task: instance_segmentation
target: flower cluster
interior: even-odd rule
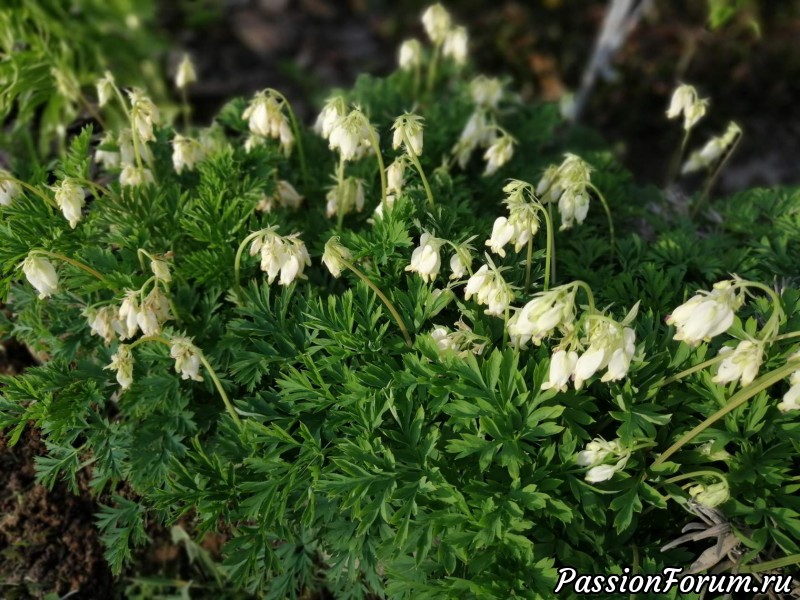
[[[568,153],[561,165],[547,167],[535,191],[544,203],[557,203],[561,221],[560,230],[570,229],[575,223],[582,224],[588,213],[590,198],[589,191],[592,167],[582,159],[576,155]]]
[[[610,442],[598,437],[589,442],[584,449],[578,453],[576,461],[579,466],[590,467],[585,476],[585,480],[591,483],[597,483],[609,480],[619,471],[625,467],[631,455],[631,451],[623,446],[619,439]],[[612,464],[608,463],[608,460],[617,461]]]
[[[462,321],[455,322],[455,329],[453,330],[443,326],[437,326],[432,330],[430,334],[441,354],[446,354],[451,353],[462,358],[470,354],[479,355],[483,352],[487,345],[488,341],[486,338],[476,335],[468,325]]]
[[[462,66],[466,63],[468,55],[468,35],[465,27],[453,24],[451,14],[439,3],[428,7],[423,13],[421,19],[425,31],[435,48],[434,55],[440,50],[443,56],[450,59],[458,66]],[[421,67],[423,59],[423,49],[419,41],[414,39],[408,39],[401,44],[398,54],[398,63],[401,69],[406,71],[417,70]]]
[[[503,277],[500,269],[494,266],[489,259],[489,264],[482,265],[468,280],[465,289],[465,300],[469,300],[474,295],[479,305],[486,305],[485,314],[494,316],[503,317],[514,299],[514,293],[512,288]]]
[[[701,291],[684,303],[676,308],[666,319],[667,325],[674,325],[677,331],[673,339],[684,342],[691,346],[695,346],[727,331],[733,324],[735,313],[741,306],[744,300],[740,285],[733,281],[727,280],[716,283],[711,291]]]
[[[540,224],[539,213],[544,210],[542,206],[533,196],[531,186],[524,182],[517,180],[512,180],[502,189],[508,195],[504,201],[509,211],[509,217],[500,216],[495,220],[490,239],[485,242],[495,254],[505,257],[505,246],[512,242],[517,253],[530,242],[539,230]]]
[[[84,191],[78,182],[70,178],[64,178],[55,186],[51,188],[54,192],[54,196],[56,203],[69,223],[71,228],[75,228],[80,220],[82,215],[82,211],[85,201],[85,196]]]
[[[462,169],[466,167],[474,151],[479,147],[486,149],[483,157],[486,162],[485,175],[492,175],[512,158],[516,140],[496,123],[497,107],[502,97],[503,87],[500,80],[480,75],[470,82],[470,93],[475,107],[452,151],[454,158]]]
[[[242,118],[248,120],[249,129],[253,135],[248,141],[245,148],[249,148],[265,139],[269,138],[278,140],[281,148],[287,156],[291,153],[295,140],[289,120],[284,111],[287,105],[285,99],[273,90],[267,89],[257,93],[243,113]]]
[[[347,177],[338,181],[331,187],[326,195],[326,214],[329,218],[340,214],[344,215],[353,211],[360,212],[363,210],[365,202],[364,185],[364,180],[354,177]]]
[[[277,233],[277,227],[273,226],[260,231],[253,237],[249,251],[251,257],[260,254],[261,263],[260,264],[261,270],[267,273],[271,285],[280,274],[279,285],[288,285],[299,278],[304,278],[303,272],[305,267],[311,265],[310,257],[304,243],[299,238],[298,232],[287,236],[282,236]]]
[[[684,129],[688,132],[705,114],[709,103],[708,99],[701,99],[693,86],[686,84],[681,84],[673,93],[667,113],[669,119],[679,118],[682,114],[684,118]]]
[[[731,149],[733,145],[742,133],[741,128],[735,123],[731,122],[723,135],[714,137],[710,140],[699,150],[692,153],[680,171],[684,174],[692,173],[704,169],[710,169],[720,161]]]

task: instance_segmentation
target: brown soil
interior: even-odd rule
[[[34,458],[47,452],[38,432],[25,432],[14,447],[9,447],[7,438],[0,434],[0,596],[9,600],[43,597],[46,593],[55,592],[60,595],[75,591],[80,599],[106,599],[112,597],[113,577],[103,557],[103,548],[93,521],[96,504],[87,492],[89,476],[85,471],[79,475],[80,495],[73,495],[62,482],[49,491],[35,482]]]

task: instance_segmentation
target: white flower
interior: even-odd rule
[[[422,22],[427,34],[433,43],[438,45],[444,43],[446,37],[451,27],[451,17],[447,10],[439,3],[427,7],[422,16]]]
[[[197,74],[193,62],[188,54],[184,54],[175,75],[175,84],[177,88],[182,89],[186,88],[189,85],[197,81]]]
[[[280,274],[279,285],[288,285],[296,279],[303,277],[303,271],[306,266],[311,266],[310,258],[305,245],[299,238],[299,234],[294,234],[287,236],[280,236],[276,231],[276,227],[271,227],[261,231],[259,236],[255,237],[250,248],[250,255],[260,254],[260,267],[268,276],[268,283],[272,284]]]
[[[787,412],[793,410],[800,410],[800,367],[790,375],[789,380],[790,388],[784,395],[782,401],[776,407],[782,412]],[[800,352],[797,352],[789,357],[788,361],[796,361],[800,360]]]
[[[490,247],[493,252],[504,258],[506,254],[504,248],[514,236],[516,232],[514,227],[506,217],[501,216],[496,219],[494,223],[490,239],[486,241],[486,245]]]
[[[692,85],[682,84],[674,91],[666,116],[670,119],[676,118],[683,114],[684,118],[684,129],[688,132],[704,115],[708,105],[708,100],[699,98],[697,91]]]
[[[446,327],[436,326],[430,335],[436,343],[437,347],[440,352],[443,352],[456,349],[457,347],[450,331]]]
[[[325,246],[323,255],[322,262],[328,269],[335,278],[340,277],[342,270],[346,267],[345,262],[351,260],[352,256],[349,250],[340,243],[338,237],[334,236],[329,239]]]
[[[119,327],[118,332],[122,340],[128,339],[134,336],[139,329],[138,318],[140,309],[139,304],[139,298],[140,294],[138,290],[127,290],[120,307],[118,319]]]
[[[178,174],[182,173],[183,169],[193,170],[196,164],[205,158],[205,148],[196,140],[184,136],[180,134],[176,134],[172,141],[173,150],[172,159],[175,170]]]
[[[22,267],[24,274],[33,287],[39,292],[39,298],[42,299],[46,298],[58,291],[58,278],[52,263],[44,257],[33,254],[29,254],[23,262]]]
[[[715,164],[727,153],[734,142],[741,134],[741,130],[736,123],[730,123],[727,130],[723,135],[714,137],[710,140],[698,151],[692,153],[687,161],[682,168],[682,173],[686,174],[710,168]]]
[[[513,291],[496,269],[490,269],[488,265],[484,265],[471,276],[465,287],[465,300],[469,300],[474,294],[479,304],[488,306],[485,314],[502,317],[514,298]]]
[[[7,171],[0,169],[0,205],[5,206],[10,206],[15,199],[19,196],[22,190],[18,183],[11,179],[11,174]]]
[[[129,388],[133,381],[133,372],[134,360],[129,346],[125,344],[119,344],[117,351],[111,358],[111,363],[103,368],[107,370],[116,370],[116,378],[118,383],[123,390]]]
[[[304,268],[311,265],[310,257],[304,243],[295,237],[289,235],[288,239],[292,242],[287,247],[285,251],[286,259],[281,269],[279,284],[284,286],[291,284],[294,280],[302,277]]]
[[[481,74],[470,82],[470,92],[474,102],[480,107],[485,108],[496,108],[502,98],[503,88],[502,82],[496,78],[489,78]]]
[[[725,281],[717,282],[711,292],[701,291],[686,302],[675,309],[666,319],[667,325],[675,325],[677,331],[673,339],[684,342],[691,346],[699,345],[703,341],[708,341],[712,338],[728,330],[733,323],[735,311],[742,305],[743,298],[732,281]]]
[[[575,292],[576,288],[572,285],[564,285],[538,294],[510,319],[508,323],[508,331],[511,342],[515,345],[522,346],[531,341],[536,345],[540,345],[542,340],[552,334],[557,327],[569,326],[575,320]]]
[[[326,208],[326,213],[329,218],[338,214],[340,209],[345,215],[355,209],[358,213],[363,210],[365,199],[363,185],[363,180],[352,177],[348,177],[342,182],[331,188],[326,196],[327,203]]]
[[[421,156],[423,145],[423,134],[422,117],[410,113],[406,113],[396,119],[393,128],[394,132],[393,139],[393,148],[396,149],[403,146],[408,153],[417,156]]]
[[[590,318],[588,325],[588,338],[589,346],[579,358],[575,366],[573,377],[576,391],[581,389],[584,382],[603,369],[608,369],[601,381],[605,382],[619,380],[626,376],[635,351],[635,333],[632,329],[614,321],[607,317]],[[631,314],[626,321],[633,319]]]
[[[484,174],[486,176],[494,174],[498,169],[509,161],[513,157],[515,139],[508,135],[502,135],[485,151],[484,158],[487,162]]]
[[[152,259],[150,265],[152,271],[156,278],[160,280],[168,283],[172,281],[169,265],[166,261],[158,259]]]
[[[120,157],[120,163],[123,166],[137,166],[135,151],[136,147],[134,146],[131,128],[124,128],[119,134],[118,142]],[[152,152],[147,144],[137,143],[139,154],[144,164],[151,164],[153,160]]]
[[[462,246],[453,255],[450,260],[450,264],[451,274],[448,279],[461,279],[466,276],[471,265],[472,261],[472,256],[468,249]]]
[[[175,361],[175,371],[181,374],[182,380],[187,380],[204,381],[199,372],[201,365],[199,350],[192,342],[191,338],[176,336],[171,339],[170,355]]]
[[[630,451],[622,447],[619,439],[610,442],[598,437],[587,444],[586,449],[580,452],[577,457],[577,465],[590,467],[585,476],[585,480],[591,483],[597,483],[611,479],[615,473],[623,469],[630,457]],[[601,463],[612,457],[619,460],[613,465]]]
[[[742,386],[748,386],[755,378],[763,361],[763,343],[745,340],[740,342],[735,349],[728,347],[723,347],[718,354],[725,357],[719,365],[716,375],[712,380],[716,383],[725,384],[739,380]]]
[[[589,204],[589,197],[585,192],[569,188],[563,191],[558,201],[558,208],[561,219],[561,224],[559,230],[563,231],[572,227],[574,223],[582,224],[588,214]]]
[[[347,115],[336,120],[330,133],[329,140],[329,147],[333,150],[338,150],[344,161],[356,160],[364,156],[371,146],[372,126],[362,111],[356,108]]]
[[[558,350],[551,357],[548,380],[542,384],[541,389],[546,390],[554,388],[562,392],[566,391],[569,382],[574,370],[578,357],[577,353],[573,351]],[[579,465],[581,459],[579,455]]]
[[[106,71],[101,79],[96,83],[98,99],[98,104],[101,108],[108,102],[115,93],[115,87],[113,74],[109,71]]]
[[[273,195],[263,197],[255,209],[265,212],[271,212],[276,206],[289,208],[293,210],[297,210],[305,198],[297,192],[290,182],[283,180],[279,180],[277,184],[277,189]]]
[[[55,200],[73,230],[82,217],[81,211],[84,204],[84,191],[80,185],[75,181],[69,178],[64,178],[59,184],[51,188],[54,192]]]
[[[314,127],[314,131],[325,139],[328,139],[335,126],[338,119],[346,115],[346,102],[344,98],[340,96],[336,96],[328,99],[326,103],[316,120]]]
[[[420,43],[415,39],[407,39],[400,45],[398,56],[398,62],[401,69],[407,71],[419,67],[422,62],[422,48]]]
[[[106,306],[94,311],[87,312],[91,333],[104,339],[105,344],[107,345],[115,338],[115,333],[119,328],[119,324],[117,321],[117,310],[111,306]]]
[[[424,231],[420,238],[419,246],[413,251],[410,263],[404,270],[418,273],[424,281],[429,282],[433,281],[436,277],[439,271],[441,263],[440,250],[441,246],[445,243],[445,240],[437,238]]]
[[[146,168],[139,168],[132,165],[128,165],[123,168],[120,174],[120,185],[125,186],[136,186],[150,184],[154,183],[153,175],[151,170]]]
[[[139,89],[134,88],[128,92],[131,105],[131,109],[130,113],[133,122],[134,130],[139,139],[144,142],[155,140],[153,129],[154,125],[158,125],[160,120],[159,111],[155,104]]]
[[[451,29],[446,35],[443,45],[442,51],[444,56],[450,58],[458,65],[465,65],[468,54],[468,35],[465,27],[458,26]]]
[[[241,116],[248,121],[248,127],[251,132],[264,138],[270,138],[279,140],[282,149],[286,155],[290,154],[294,141],[294,137],[288,119],[283,112],[283,100],[278,98],[268,90],[257,92]],[[258,143],[257,140],[249,140],[245,150],[250,149],[254,144]]]
[[[588,470],[585,476],[585,480],[590,483],[598,483],[612,479],[615,474],[619,469],[614,465],[599,465]]]
[[[386,169],[387,183],[387,193],[401,193],[404,182],[405,162],[402,158],[395,159]]]

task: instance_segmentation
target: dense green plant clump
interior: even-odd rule
[[[226,587],[283,599],[326,587],[336,598],[550,598],[561,566],[587,573],[657,573],[666,566],[764,571],[800,553],[800,500],[797,495],[800,297],[800,191],[757,190],[719,201],[702,235],[653,189],[637,187],[592,133],[566,125],[553,104],[521,104],[502,81],[469,74],[465,34],[437,4],[423,18],[431,43],[406,42],[400,50],[401,69],[385,79],[365,78],[327,101],[312,131],[298,123],[286,98],[274,89],[228,103],[210,128],[175,131],[142,89],[122,89],[110,75],[98,83],[99,103],[128,116],[127,127],[97,132],[87,126],[49,167],[19,162],[0,174],[2,287],[13,315],[2,327],[41,356],[42,364],[3,381],[0,422],[14,442],[28,425],[42,428],[50,452],[36,463],[40,480],[48,486],[91,468],[93,490],[112,499],[97,516],[111,566],[120,572],[135,546],[147,543],[146,520],[193,519],[198,533],[223,530]],[[684,116],[687,134],[706,109],[693,90],[682,89],[670,108],[670,116]],[[699,546],[670,545],[693,519],[720,526]]]

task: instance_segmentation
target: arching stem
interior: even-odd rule
[[[435,204],[432,192],[429,183],[418,158],[412,147],[411,142],[407,133],[404,133],[404,146],[409,157],[419,174],[420,174],[427,197],[429,205],[432,206]]]
[[[610,236],[611,259],[614,260],[615,256],[615,230],[613,220],[610,209],[605,197],[595,185],[588,181],[587,186],[593,190],[598,197],[603,207],[607,217]]]

